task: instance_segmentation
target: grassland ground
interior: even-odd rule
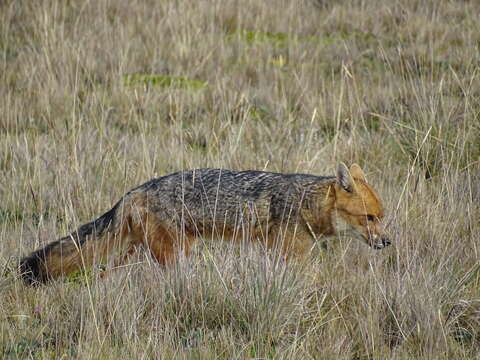
[[[81,359],[153,358],[474,359],[480,358],[480,33],[478,29],[479,2],[422,0],[287,1],[221,0],[201,1],[103,0],[82,2],[42,0],[34,2],[0,1],[0,357],[10,359],[76,358]],[[317,247],[306,264],[289,266],[256,247],[240,246],[203,239],[197,243],[193,256],[164,271],[140,251],[127,266],[101,281],[97,270],[37,288],[26,287],[16,275],[15,264],[22,255],[65,234],[109,209],[127,190],[154,177],[187,168],[217,167],[333,175],[337,162],[360,163],[384,200],[394,245],[380,252],[371,250],[346,234],[329,239],[328,252]]]

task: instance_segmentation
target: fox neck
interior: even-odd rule
[[[335,211],[335,181],[321,184],[315,189],[315,198],[311,207],[310,210],[302,214],[304,219],[311,230],[317,237],[326,236],[330,236],[335,234],[334,209]]]

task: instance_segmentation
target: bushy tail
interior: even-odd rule
[[[44,283],[53,278],[79,270],[92,263],[96,255],[101,255],[114,244],[110,243],[116,238],[122,236],[118,230],[121,220],[119,215],[120,201],[110,210],[92,222],[83,225],[69,235],[53,242],[41,249],[35,251],[21,260],[19,268],[21,276],[26,283],[32,285]]]

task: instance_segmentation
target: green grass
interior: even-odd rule
[[[36,3],[8,1],[0,2],[0,303],[0,359],[222,358],[355,359],[472,359],[480,357],[480,120],[478,3],[474,1],[299,1],[147,2],[132,1],[60,2],[46,0]],[[239,246],[208,239],[197,242],[192,256],[165,271],[146,254],[140,252],[127,266],[100,280],[98,267],[36,289],[23,285],[14,268],[19,257],[65,234],[110,208],[126,191],[154,177],[187,168],[217,167],[333,175],[338,161],[359,163],[384,200],[393,247],[373,252],[348,234],[328,239],[328,252],[318,245],[305,265],[287,265],[257,247]]]

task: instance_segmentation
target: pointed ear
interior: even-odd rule
[[[350,171],[344,163],[339,163],[338,167],[337,168],[337,183],[340,188],[347,192],[352,193],[354,189],[354,184],[352,176],[350,175]]]
[[[351,165],[350,169],[350,173],[353,178],[356,179],[360,180],[366,183],[366,178],[364,173],[360,166],[357,164],[355,163]]]

